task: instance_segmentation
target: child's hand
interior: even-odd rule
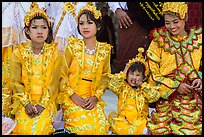
[[[94,96],[93,96],[91,97],[90,97],[86,99],[85,100],[86,103],[84,104],[84,108],[90,110],[94,108],[94,106],[95,108],[98,101],[98,98]]]
[[[35,106],[29,103],[29,105],[28,103],[25,107],[25,111],[27,115],[31,118],[35,117],[36,115],[35,116],[36,111]]]
[[[36,113],[35,111],[36,115],[37,116],[38,116],[42,113],[45,108],[40,105],[36,105],[35,108]]]
[[[141,80],[136,80],[136,86],[139,87],[143,84],[143,81]]]
[[[126,75],[127,73],[127,69],[128,71],[129,67],[126,63],[126,65],[123,71]]]
[[[76,94],[73,94],[71,97],[72,101],[78,106],[82,107],[82,109],[85,101],[83,98]]]

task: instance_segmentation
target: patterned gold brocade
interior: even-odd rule
[[[151,134],[156,135],[202,135],[202,93],[197,91],[193,90],[187,94],[181,94],[176,91],[181,83],[186,83],[191,86],[193,80],[198,79],[202,79],[202,72],[198,71],[201,66],[202,56],[202,28],[200,27],[196,28],[192,27],[189,32],[187,36],[181,37],[174,37],[170,35],[168,31],[161,29],[153,30],[153,40],[150,45],[147,51],[147,57],[149,65],[151,77],[149,83],[160,86],[159,91],[162,97],[156,105],[156,111],[152,113],[152,118],[148,119],[147,126]]]
[[[9,117],[10,115],[11,108],[10,110],[9,106],[11,105],[11,101],[12,91],[10,87],[10,80],[11,76],[10,71],[10,57],[12,53],[15,48],[12,44],[7,47],[3,47],[2,50],[2,112],[3,112],[5,116]]]
[[[193,28],[190,31],[189,35],[184,37],[185,38],[179,38],[171,37],[169,33],[167,31],[160,29],[159,31],[155,30],[153,33],[155,38],[154,39],[151,43],[147,52],[148,62],[149,63],[152,75],[150,82],[154,82],[155,81],[159,83],[161,83],[160,92],[161,96],[167,100],[168,96],[176,90],[182,80],[186,79],[190,80],[200,77],[197,72],[201,64],[202,50],[202,45],[201,47],[202,41],[202,28],[197,29]],[[184,71],[185,67],[189,71]],[[189,68],[194,68],[193,70]]]
[[[65,48],[62,64],[62,73],[60,85],[61,90],[56,101],[60,104],[62,104],[62,108],[64,115],[65,124],[65,128],[76,134],[81,135],[81,134],[86,135],[102,135],[107,134],[108,128],[109,130],[109,125],[106,119],[104,108],[105,102],[100,98],[104,93],[107,86],[108,78],[107,74],[110,73],[110,57],[111,45],[104,43],[96,42],[96,54],[92,55],[85,54],[85,45],[83,40],[78,39],[74,37],[68,37],[69,43]],[[99,100],[96,107],[91,110],[87,110],[83,109],[75,104],[73,102],[70,98],[70,96],[75,93],[83,98],[86,98],[92,96],[96,96]],[[91,80],[92,81],[81,80],[83,79]]]
[[[115,112],[111,112],[108,119],[114,132],[119,135],[141,135],[143,131],[146,126],[146,124],[148,113],[148,104],[154,102],[156,102],[160,97],[160,95],[158,91],[158,87],[150,87],[150,85],[145,82],[142,84],[141,88],[134,89],[124,80],[126,77],[124,72],[121,72],[117,74],[110,74],[111,79],[108,85],[108,86],[112,92],[113,91],[118,97],[118,114]]]
[[[11,59],[11,85],[13,92],[13,104],[11,105],[12,111],[11,113],[15,115],[15,121],[17,124],[14,130],[13,134],[51,134],[54,130],[52,123],[52,117],[56,112],[56,107],[55,100],[59,90],[59,85],[61,58],[59,50],[56,47],[56,43],[47,44],[46,42],[44,45],[44,49],[42,53],[38,58],[34,58],[34,57],[31,51],[32,49],[31,44],[23,43],[18,45],[18,47],[13,52]],[[45,109],[41,115],[34,118],[29,118],[25,112],[25,105],[29,102],[34,105],[38,104],[44,107]]]

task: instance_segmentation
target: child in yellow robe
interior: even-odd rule
[[[56,112],[55,100],[58,93],[59,87],[60,66],[61,58],[60,53],[56,46],[57,44],[52,41],[52,31],[50,25],[49,19],[47,15],[44,11],[39,8],[35,1],[30,5],[30,12],[28,12],[24,18],[25,28],[25,34],[28,39],[30,39],[30,43],[23,43],[19,44],[17,48],[13,52],[11,59],[11,87],[13,91],[13,95],[12,97],[13,103],[11,106],[12,110],[11,113],[15,118],[14,120],[16,124],[12,134],[29,135],[48,135],[54,132],[55,130],[53,126],[53,116]]]
[[[156,102],[160,97],[160,95],[158,91],[158,87],[150,87],[150,86],[146,81],[148,73],[148,68],[144,58],[143,59],[142,53],[145,50],[142,48],[138,48],[139,53],[135,58],[129,61],[126,65],[125,69],[119,73],[115,74],[110,74],[110,81],[108,85],[108,86],[112,92],[113,91],[118,97],[118,114],[114,111],[109,114],[109,118],[108,119],[111,125],[111,129],[113,132],[113,134],[124,135],[138,135],[145,134],[146,125],[148,113],[149,112],[148,108],[148,104],[154,102]]]

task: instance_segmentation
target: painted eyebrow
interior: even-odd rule
[[[87,22],[90,21],[93,21],[90,19],[88,19]],[[81,22],[85,22],[87,21],[82,21],[84,20],[80,21]]]
[[[41,25],[31,24],[31,26],[48,26],[45,24],[46,25]]]
[[[173,19],[175,20],[171,20],[173,21],[177,21],[179,19]],[[171,22],[169,21],[164,21],[167,22]]]

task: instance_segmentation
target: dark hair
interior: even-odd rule
[[[139,62],[136,62],[132,64],[127,71],[127,77],[129,72],[130,71],[134,72],[135,71],[142,72],[143,77],[145,77],[145,70],[146,70],[144,65],[143,64]]]
[[[101,27],[101,20],[100,16],[99,19],[96,19],[92,13],[88,11],[84,11],[79,17],[78,20],[77,29],[80,35],[81,35],[81,33],[79,29],[79,19],[84,13],[86,15],[87,19],[89,19],[93,21],[96,25],[97,28],[102,28]],[[98,34],[99,30],[97,29],[96,37]]]
[[[30,20],[30,25],[32,21],[36,19],[42,19],[46,21],[48,26],[48,36],[46,40],[44,41],[49,44],[53,41],[52,29],[49,25],[48,22],[44,17],[40,16],[36,16]],[[26,37],[31,40],[30,36],[25,32]],[[24,30],[26,27],[29,31],[29,27],[31,26],[27,26],[25,24]]]

